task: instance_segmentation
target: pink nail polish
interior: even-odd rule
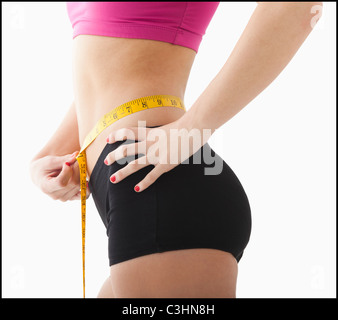
[[[137,193],[140,189],[140,187],[139,186],[135,186],[134,189]]]
[[[107,137],[106,142],[109,143],[109,137]]]
[[[113,176],[110,178],[111,182],[115,182],[116,178],[117,177]]]
[[[71,165],[69,162],[66,162],[64,163],[68,166],[72,166]]]
[[[104,162],[107,166],[108,164],[108,162],[106,158],[104,161]]]

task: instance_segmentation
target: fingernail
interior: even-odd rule
[[[108,164],[108,162],[106,158],[104,161],[104,162],[107,166]]]
[[[139,186],[135,186],[134,189],[137,193],[140,189],[140,187]]]
[[[106,142],[109,143],[109,137],[107,137]]]
[[[115,182],[116,178],[117,177],[113,176],[110,178],[111,182]]]
[[[71,165],[69,162],[66,162],[64,163],[68,166],[72,166]]]

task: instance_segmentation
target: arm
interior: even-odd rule
[[[221,70],[185,115],[180,119],[183,127],[215,130],[225,123],[242,109],[271,83],[287,65],[312,30],[311,25],[314,15],[310,9],[315,5],[323,5],[319,2],[291,2],[269,3],[265,2],[258,5],[230,56]]]
[[[44,147],[38,153],[32,160],[30,164],[30,170],[32,181],[45,193],[54,199],[64,201],[78,199],[80,198],[79,169],[76,161],[76,157],[80,149],[78,131],[78,126],[76,112],[74,103],[72,103],[67,113],[62,122],[54,134]]]
[[[130,136],[142,142],[137,146],[146,150],[147,162],[142,164],[140,160],[136,160],[114,173],[113,182],[118,183],[129,175],[147,165],[151,164],[156,165],[142,181],[137,184],[135,191],[141,192],[148,187],[162,174],[174,168],[178,164],[173,164],[168,161],[168,154],[173,151],[168,149],[168,138],[172,129],[176,129],[202,133],[203,129],[211,129],[212,133],[234,116],[270,84],[287,65],[312,30],[314,15],[311,11],[311,7],[322,4],[318,2],[287,2],[271,3],[265,2],[258,5],[226,63],[193,105],[181,118],[174,122],[160,128],[164,133],[156,143],[158,147],[150,149],[155,143],[147,137],[138,136],[137,128],[130,128]],[[115,161],[123,154],[122,147],[128,154],[128,146],[121,146],[108,155],[105,163],[109,165]],[[188,142],[189,156],[195,152],[205,143],[209,137],[202,136],[201,143],[193,146]],[[109,143],[115,142],[118,134],[114,132],[109,135]],[[157,156],[157,149],[167,151]],[[177,156],[182,162],[187,159]],[[126,130],[124,137],[129,138]],[[157,129],[145,129],[149,132]],[[157,159],[152,162],[148,159]],[[180,149],[174,152],[180,153]]]
[[[80,150],[79,138],[78,133],[78,128],[77,117],[75,107],[75,103],[73,102],[70,107],[67,113],[62,122],[56,131],[47,143],[38,153],[33,159],[32,161],[39,159],[46,156],[62,156],[66,154],[70,154],[76,151]]]

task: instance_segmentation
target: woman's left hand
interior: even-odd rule
[[[189,130],[183,126],[181,122],[178,120],[168,124],[155,128],[139,127],[131,127],[119,129],[110,133],[107,139],[107,143],[111,144],[117,141],[130,140],[135,140],[135,142],[130,144],[123,144],[113,151],[108,154],[104,161],[105,165],[110,165],[115,162],[126,157],[138,154],[142,154],[139,158],[130,162],[124,167],[113,174],[110,178],[111,183],[118,183],[133,173],[149,165],[154,165],[154,167],[134,188],[135,192],[140,192],[146,189],[158,179],[162,174],[171,170],[187,159],[201,147],[207,141],[202,138],[201,131],[197,129]]]

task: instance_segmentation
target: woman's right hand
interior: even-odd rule
[[[70,200],[78,200],[81,198],[80,189],[80,185],[79,168],[76,159],[78,152],[76,152],[63,156],[47,156],[31,161],[30,168],[31,176],[34,183],[45,193],[55,200],[60,200],[64,202]],[[90,194],[89,188],[87,188],[87,199]]]

